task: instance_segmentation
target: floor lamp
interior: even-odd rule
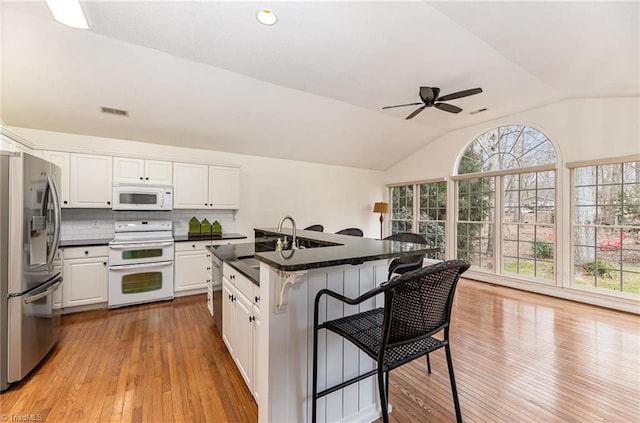
[[[383,202],[376,202],[374,205],[373,212],[376,213],[380,213],[380,219],[379,217],[380,225],[380,239],[382,239],[383,233],[383,223],[384,219],[383,214],[385,213],[389,213],[389,203]]]

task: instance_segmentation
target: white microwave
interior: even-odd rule
[[[173,187],[170,186],[146,185],[114,184],[113,187],[112,210],[157,211],[169,211],[173,209]]]

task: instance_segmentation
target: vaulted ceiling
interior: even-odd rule
[[[2,1],[2,15],[2,121],[8,125],[272,157],[384,170],[446,132],[568,98],[593,97],[636,97],[640,95],[640,7],[637,1],[621,2],[367,2],[82,1],[92,29],[79,31],[54,21],[43,1]],[[449,102],[465,110],[455,115],[431,107],[409,121],[404,119],[415,107],[382,110],[382,106],[417,102],[419,86],[439,86],[444,94],[482,86],[484,93]],[[280,20],[270,28],[256,22],[256,11],[269,6]],[[100,105],[130,111],[127,118],[100,113]],[[469,114],[484,107],[486,112]]]

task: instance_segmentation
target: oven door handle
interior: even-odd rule
[[[109,271],[123,271],[133,269],[143,268],[160,267],[168,266],[173,265],[173,261],[166,261],[162,262],[158,262],[139,264],[121,265],[113,266],[109,266]]]
[[[112,245],[108,247],[111,249],[117,250],[132,249],[142,249],[150,247],[159,247],[170,246],[174,244],[173,242],[162,242],[158,243],[132,244],[120,245],[122,244],[116,245]]]

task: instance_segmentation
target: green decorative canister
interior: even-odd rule
[[[201,223],[201,235],[207,239],[210,235],[212,231],[212,226],[210,222],[205,218]]]
[[[196,217],[192,217],[189,222],[189,227],[188,234],[191,235],[195,235],[200,236],[201,226],[200,222]]]
[[[211,231],[213,235],[222,235],[222,228],[220,223],[216,220],[212,225],[212,231]]]

